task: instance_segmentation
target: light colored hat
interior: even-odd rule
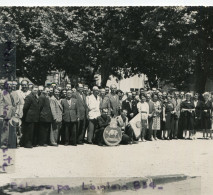
[[[100,89],[96,86],[94,86],[93,89],[93,91],[98,91]]]
[[[41,91],[45,89],[44,88],[43,86],[39,86],[38,89],[39,90]]]
[[[203,93],[203,96],[209,96],[211,95],[207,92]]]
[[[20,119],[14,116],[9,120],[10,125],[14,127],[18,127],[21,126],[22,122]]]
[[[188,96],[192,96],[193,95],[189,92],[188,92],[184,95]]]

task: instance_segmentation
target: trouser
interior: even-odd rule
[[[58,139],[57,143],[64,144],[65,144],[65,123],[66,122],[62,121],[61,126],[60,130],[59,128]]]
[[[97,120],[95,119],[90,119],[89,122],[88,130],[87,139],[88,142],[92,142],[93,140],[94,135],[94,131],[96,127]]]
[[[153,134],[152,128],[153,122],[153,118],[148,118],[148,128],[147,135],[147,139],[151,139]]]
[[[41,146],[45,144],[49,144],[49,139],[51,124],[50,122],[40,122],[39,127],[39,138],[38,142],[39,140],[39,145],[41,145]]]
[[[51,125],[50,138],[50,144],[57,144],[58,142],[58,137],[61,126],[61,124],[63,123],[59,122],[54,121]]]
[[[133,128],[132,130],[131,126],[126,126],[125,131],[124,129],[124,134],[122,136],[121,144],[129,144],[129,142],[133,140]]]
[[[77,122],[65,122],[65,144],[69,144],[76,145],[77,143],[77,127],[76,129],[77,125]]]
[[[85,118],[81,120],[78,122],[78,135],[77,142],[79,143],[83,143],[85,134],[85,122],[86,122]]]
[[[144,139],[147,128],[147,120],[141,120],[141,139]]]
[[[172,136],[171,134],[172,138],[176,138],[178,135],[178,128],[179,118],[175,118],[172,120],[172,124],[171,124],[173,128],[171,128],[172,132]]]
[[[9,136],[9,128],[10,124],[9,123],[9,119],[6,120],[2,119],[0,120],[1,134],[0,132],[1,138],[1,143],[0,141],[1,146],[8,146]]]
[[[37,146],[39,143],[39,132],[40,126],[39,128],[39,123],[35,123],[34,125],[33,138],[33,146]]]
[[[97,144],[103,144],[104,142],[103,136],[104,128],[99,128],[101,129],[97,129],[95,132],[95,138],[94,142]]]
[[[33,143],[34,130],[36,125],[36,123],[30,122],[24,122],[23,127],[23,146],[26,147],[32,147]]]
[[[85,129],[83,137],[83,139],[85,139],[86,133],[86,131],[88,135],[88,131],[89,121],[86,117],[85,119]]]

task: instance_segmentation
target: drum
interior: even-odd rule
[[[106,127],[103,133],[103,138],[106,144],[106,145],[111,146],[115,146],[119,144],[121,142],[122,138],[122,133],[121,128],[116,125],[110,125]]]

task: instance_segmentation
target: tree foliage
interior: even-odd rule
[[[18,76],[24,75],[28,77],[34,82],[38,84],[44,84],[46,77],[51,70],[64,70],[69,77],[79,76],[84,77],[90,85],[94,78],[94,73],[99,72],[102,77],[102,85],[105,86],[110,74],[121,79],[137,74],[143,73],[147,75],[151,86],[156,86],[158,79],[167,83],[174,83],[174,86],[180,89],[187,89],[188,85],[192,80],[195,84],[195,89],[200,92],[204,91],[207,78],[212,79],[212,64],[213,12],[212,7],[92,7],[13,7],[9,8],[1,7],[0,23],[5,24],[12,24],[16,30],[17,43],[17,60]]]

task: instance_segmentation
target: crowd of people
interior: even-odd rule
[[[103,135],[104,129],[109,126],[112,119],[116,121],[117,125],[122,131],[122,139],[120,144],[136,144],[140,141],[144,142],[157,140],[186,139],[192,140],[196,139],[196,131],[203,130],[203,139],[212,139],[212,100],[211,93],[207,92],[203,94],[194,94],[176,91],[170,93],[154,88],[149,90],[142,88],[138,91],[128,92],[125,93],[117,89],[116,84],[109,87],[102,88],[95,86],[90,90],[87,85],[78,84],[77,88],[72,88],[69,82],[65,88],[53,84],[49,86],[43,86],[29,85],[28,80],[22,80],[20,84],[15,81],[0,80],[0,141],[1,148],[17,148],[20,146],[27,148],[31,148],[41,146],[57,146],[61,144],[66,146],[70,145],[75,146],[85,144],[95,144],[101,146],[105,146]],[[129,122],[140,113],[141,121],[141,132],[139,137],[136,137],[134,130]]]

